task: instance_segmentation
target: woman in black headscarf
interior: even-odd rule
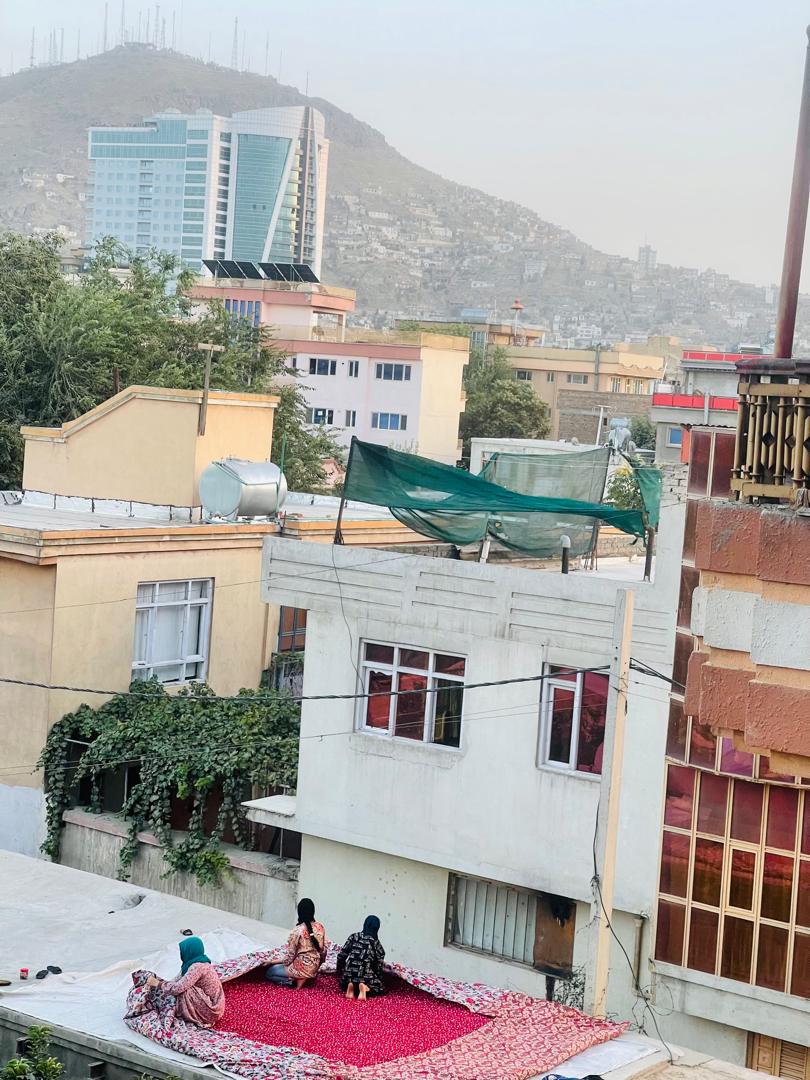
[[[384,994],[383,969],[385,951],[378,937],[380,922],[378,917],[371,915],[365,919],[362,931],[350,935],[340,952],[337,961],[337,971],[341,979],[341,987],[348,998],[364,1001],[369,997]]]

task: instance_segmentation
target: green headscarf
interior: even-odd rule
[[[181,969],[181,974],[185,975],[191,966],[195,963],[211,963],[204,950],[204,945],[201,939],[195,936],[191,936],[183,939],[179,944],[179,949],[182,962]]]

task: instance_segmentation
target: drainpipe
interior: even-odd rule
[[[805,60],[804,78],[799,119],[781,280],[775,342],[775,357],[785,359],[792,358],[797,307],[810,189],[810,26],[807,31],[808,41]]]

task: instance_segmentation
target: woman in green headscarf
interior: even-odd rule
[[[205,952],[202,940],[194,936],[183,938],[179,945],[181,964],[180,978],[173,980],[162,980],[152,975],[146,985],[157,987],[176,998],[178,1015],[183,1019],[204,1028],[211,1028],[221,1019],[225,1009],[225,999],[221,981]]]

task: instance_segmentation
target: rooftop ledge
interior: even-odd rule
[[[259,799],[247,801],[241,804],[246,810],[248,820],[258,824],[287,829],[294,829],[297,800],[295,796],[287,795],[277,795]]]

